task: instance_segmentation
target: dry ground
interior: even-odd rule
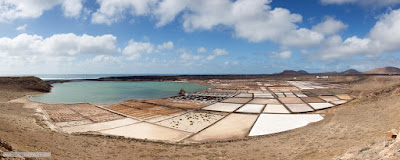
[[[19,104],[13,104],[7,103],[8,100],[32,93],[23,91],[0,90],[0,138],[11,145],[15,151],[34,151],[51,152],[54,159],[103,159],[108,158],[121,159],[212,159],[219,157],[230,159],[332,159],[343,154],[350,148],[363,148],[384,141],[386,131],[400,126],[400,93],[398,88],[400,84],[400,77],[372,77],[352,85],[354,94],[359,94],[358,99],[346,104],[330,109],[318,112],[326,114],[324,120],[299,129],[277,134],[236,141],[186,145],[178,144],[167,144],[159,142],[149,142],[113,137],[75,135],[54,132],[42,127],[40,120],[35,117],[33,110],[24,108]]]

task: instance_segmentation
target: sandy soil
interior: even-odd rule
[[[0,140],[11,145],[14,151],[33,151],[52,152],[52,159],[171,159],[212,159],[220,157],[228,159],[332,159],[343,154],[350,148],[358,148],[362,149],[371,145],[384,141],[386,132],[393,128],[399,128],[400,102],[400,77],[372,77],[352,84],[352,95],[360,95],[355,100],[332,109],[317,111],[326,115],[324,120],[305,127],[282,133],[235,141],[185,145],[181,144],[167,144],[159,142],[150,142],[107,136],[72,135],[52,131],[44,127],[40,119],[35,116],[33,110],[25,108],[20,104],[6,102],[9,100],[33,93],[27,90],[12,90],[0,89]]]

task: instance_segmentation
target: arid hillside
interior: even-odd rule
[[[386,67],[382,68],[377,68],[363,73],[368,74],[400,74],[400,69],[396,67]]]
[[[4,89],[23,90],[27,90],[44,92],[48,92],[51,90],[51,86],[39,78],[31,76],[26,76],[28,77],[0,77],[0,88]]]

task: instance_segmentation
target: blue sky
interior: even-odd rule
[[[302,69],[311,72],[342,71],[352,68],[364,71],[374,68],[388,66],[400,66],[400,0],[309,0],[305,1],[293,0],[160,0],[47,0],[0,0],[0,63],[0,74],[63,74],[88,73],[99,74],[112,73],[143,74],[266,74],[279,72],[286,69],[298,70]]]

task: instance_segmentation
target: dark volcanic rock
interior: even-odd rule
[[[303,70],[296,71],[300,74],[303,75],[308,75],[309,73],[308,72]]]
[[[360,74],[362,73],[354,69],[349,69],[340,73],[343,74]]]
[[[335,75],[339,73],[335,71],[331,72],[324,72],[323,74],[331,75]]]
[[[293,70],[285,70],[282,72],[278,74],[283,75],[299,75],[301,74]]]
[[[39,78],[31,76],[26,76],[28,77],[0,77],[0,88],[3,89],[12,89],[37,91],[44,92],[50,92],[51,88],[51,86],[44,81]]]

